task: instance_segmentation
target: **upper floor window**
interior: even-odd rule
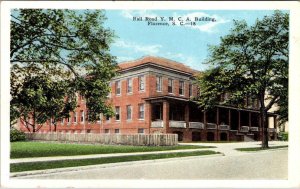
[[[77,123],[77,112],[73,112],[73,119],[74,123]]]
[[[115,114],[116,120],[116,121],[120,121],[120,108],[121,107],[117,106],[115,108],[115,112],[116,116]]]
[[[194,96],[192,95],[192,91],[193,87],[192,84],[189,84],[189,97]]]
[[[127,93],[132,93],[132,78],[128,78],[127,81]]]
[[[127,105],[126,110],[127,108],[127,120],[131,120],[132,118],[132,106],[131,105]]]
[[[173,93],[173,79],[168,79],[168,93]]]
[[[144,104],[139,104],[139,119],[144,119]]]
[[[80,112],[81,112],[81,116],[80,121],[83,122],[84,122],[85,117],[85,113],[82,109]]]
[[[184,81],[179,81],[179,95],[184,95]]]
[[[138,77],[139,85],[139,91],[144,91],[145,89],[145,76],[143,75]]]
[[[121,93],[121,84],[120,80],[119,80],[115,82],[116,90],[116,95],[120,95]]]
[[[110,120],[110,116],[108,115],[104,116],[106,117],[106,121],[109,121]]]
[[[162,90],[162,77],[161,76],[157,76],[156,79],[156,91],[157,91],[161,92]]]
[[[109,99],[111,96],[111,81],[109,84],[109,90],[110,90],[107,96]]]

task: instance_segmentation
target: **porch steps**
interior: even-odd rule
[[[244,135],[244,142],[251,142],[256,141],[253,139],[253,135],[250,135],[246,136],[248,135]],[[251,136],[251,137],[250,138],[250,136]]]

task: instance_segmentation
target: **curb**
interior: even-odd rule
[[[65,168],[49,169],[43,170],[29,171],[10,173],[10,178],[17,177],[23,177],[35,175],[47,174],[51,174],[63,172],[75,171],[79,171],[91,169],[104,168],[121,166],[132,165],[133,163],[138,164],[154,163],[159,162],[164,162],[176,160],[185,160],[197,158],[210,158],[214,157],[225,156],[222,152],[218,154],[207,155],[195,156],[182,157],[174,158],[157,159],[151,160],[146,160],[136,161],[124,162],[114,163],[95,165],[84,166],[72,167]]]
[[[26,163],[37,162],[49,162],[53,161],[72,160],[90,159],[99,158],[113,157],[128,156],[142,155],[157,154],[165,154],[169,153],[186,152],[202,151],[214,149],[216,148],[198,148],[196,149],[174,150],[162,151],[139,152],[129,153],[119,153],[99,154],[80,155],[72,156],[58,156],[46,157],[28,158],[24,158],[10,159],[10,164]]]

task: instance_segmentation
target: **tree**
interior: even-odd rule
[[[201,90],[201,94],[199,100],[199,105],[206,109],[210,108],[219,103],[219,96],[226,92],[231,95],[222,103],[227,104],[233,104],[241,107],[246,96],[259,100],[260,107],[261,125],[263,129],[263,137],[262,148],[268,148],[267,113],[275,104],[280,105],[281,109],[278,111],[283,111],[287,106],[288,67],[288,51],[289,45],[288,41],[289,31],[289,17],[287,13],[283,13],[276,10],[272,16],[266,16],[261,20],[257,20],[253,26],[248,26],[245,21],[234,21],[234,26],[228,35],[221,37],[221,43],[217,46],[211,46],[209,58],[207,62],[211,65],[211,68],[198,77],[198,81]]]
[[[57,120],[62,118],[69,117],[69,112],[73,110],[76,106],[76,97],[69,90],[68,83],[64,81],[54,81],[50,79],[45,75],[40,76],[28,76],[26,77],[21,90],[12,100],[12,106],[18,105],[18,107],[13,107],[19,109],[19,117],[22,122],[29,132],[36,132],[41,129],[43,125],[46,121],[51,119],[54,124],[55,124]]]
[[[104,12],[99,10],[88,10],[82,11],[53,9],[19,9],[11,11],[11,47],[10,51],[11,73],[11,125],[22,115],[24,115],[23,108],[28,108],[31,104],[24,104],[26,101],[21,102],[21,93],[28,92],[26,88],[28,84],[39,78],[55,83],[64,82],[68,96],[73,98],[51,95],[58,102],[68,99],[72,105],[76,102],[75,94],[84,95],[87,100],[87,108],[91,110],[89,114],[90,121],[94,121],[99,118],[99,113],[110,115],[112,114],[112,108],[106,102],[106,97],[110,90],[109,83],[112,78],[116,75],[116,58],[110,54],[109,47],[115,36],[111,30],[103,27],[105,19]],[[51,109],[60,110],[64,109],[71,110],[68,103],[64,102],[64,108],[56,106],[57,102]],[[59,111],[50,116],[61,117],[61,113],[65,116],[65,111]],[[41,101],[50,91],[43,91],[39,97]],[[52,88],[57,93],[61,88]],[[36,98],[36,105],[44,105],[38,103]],[[46,87],[40,86],[40,90]]]

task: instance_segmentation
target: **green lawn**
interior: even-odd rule
[[[210,150],[204,150],[206,151],[184,152],[180,152],[174,153],[171,152],[167,154],[149,154],[130,156],[111,157],[103,158],[88,159],[74,160],[63,160],[57,161],[39,162],[21,163],[15,164],[11,164],[10,167],[10,171],[13,172],[20,172],[25,171],[40,170],[51,169],[69,167],[85,166],[90,165],[104,164],[120,162],[138,161],[145,160],[161,159],[168,158],[184,157],[191,156],[199,156],[206,155],[219,154],[219,152],[215,152]]]
[[[264,149],[260,147],[245,148],[236,148],[236,150],[241,151],[247,151],[245,152],[249,151],[248,152],[252,151],[256,151],[267,150],[272,149],[285,148],[289,146],[287,145],[283,145],[285,146],[278,146],[270,147],[265,149],[264,147]]]
[[[209,148],[213,147],[189,145],[167,146],[135,146],[113,145],[105,145],[71,144],[54,143],[36,142],[11,142],[11,158],[18,158],[39,157],[62,156],[84,155],[93,154],[123,153],[141,152],[158,151],[166,151],[171,150],[190,149]]]

